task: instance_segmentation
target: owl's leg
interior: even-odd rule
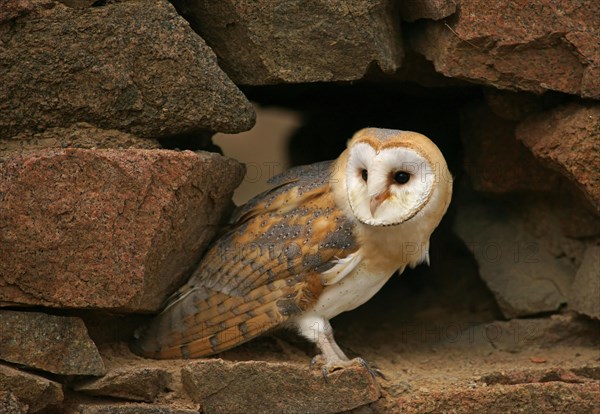
[[[314,315],[301,317],[296,321],[301,334],[312,342],[316,343],[321,353],[311,360],[311,367],[320,365],[325,378],[329,372],[355,365],[365,365],[364,361],[360,358],[350,360],[340,348],[335,341],[332,328],[328,320]]]
[[[335,341],[332,328],[328,320],[315,315],[305,316],[298,318],[295,322],[301,334],[312,342],[316,343],[321,353],[313,358],[310,364],[312,369],[316,366],[320,366],[323,377],[326,382],[327,376],[330,372],[352,366],[361,366],[366,368],[373,377],[379,376],[385,379],[385,377],[379,370],[371,368],[369,364],[363,359],[359,357],[350,360],[340,348]]]

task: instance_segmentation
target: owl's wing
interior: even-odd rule
[[[170,300],[164,310],[141,336],[133,347],[143,355],[158,358],[200,357],[220,352],[247,341],[270,329],[283,323],[292,316],[310,307],[319,298],[324,286],[348,273],[357,263],[355,252],[358,248],[353,233],[353,224],[335,204],[331,189],[331,164],[321,163],[295,169],[273,179],[274,188],[254,198],[234,214],[233,227],[213,244],[188,282]]]

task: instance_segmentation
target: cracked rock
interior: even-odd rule
[[[486,0],[461,0],[459,11],[452,18],[439,21],[425,21],[413,28],[410,34],[412,46],[434,63],[436,70],[442,74],[496,87],[500,89],[521,90],[539,93],[550,90],[579,95],[588,98],[600,98],[600,32],[599,28],[600,2],[593,0],[545,0],[533,2],[517,2],[505,0],[491,2]]]
[[[170,379],[168,373],[163,369],[155,367],[148,367],[124,366],[112,369],[103,377],[81,383],[75,386],[75,390],[83,392],[90,395],[119,398],[133,401],[154,402],[160,392],[166,389]]]
[[[473,196],[469,199],[464,192],[461,196],[461,207],[458,212],[454,226],[456,232],[473,254],[479,266],[480,275],[494,295],[499,306],[505,317],[510,318],[520,317],[558,310],[567,300],[576,269],[573,264],[582,249],[580,242],[563,237],[560,228],[557,213],[561,211],[561,205],[552,204],[547,200],[518,200],[502,202],[498,200],[485,200]]]
[[[600,246],[592,245],[587,248],[582,262],[576,274],[570,293],[569,305],[577,312],[593,318],[600,319]]]
[[[96,347],[88,335],[87,330],[81,319],[74,317],[66,317],[50,315],[36,312],[23,312],[0,310],[0,356],[2,360],[55,374],[68,376],[77,375],[90,375],[99,376],[105,374],[105,367]]]
[[[560,175],[540,163],[515,136],[516,122],[504,119],[496,115],[489,107],[482,103],[466,106],[461,112],[461,138],[464,144],[465,152],[465,166],[474,189],[480,191],[499,194],[513,192],[536,191],[548,191],[555,190],[560,183]]]
[[[182,369],[182,380],[185,389],[192,399],[201,404],[204,413],[259,412],[304,412],[335,413],[355,408],[377,400],[381,394],[377,383],[365,367],[355,367],[333,372],[328,377],[328,381],[324,382],[319,372],[309,370],[307,366],[302,366],[286,363],[271,363],[259,361],[253,361],[232,363],[221,360],[204,360],[190,363]]]
[[[574,183],[588,200],[597,213],[600,213],[600,105],[581,105],[573,103],[531,117],[522,122],[516,130],[516,136],[541,162],[560,173]]]
[[[0,365],[0,389],[7,391],[13,394],[18,401],[28,406],[28,412],[37,412],[47,407],[59,404],[63,399],[63,394],[61,385],[55,382],[42,377],[21,371],[4,365]],[[0,407],[0,412],[4,412]]]

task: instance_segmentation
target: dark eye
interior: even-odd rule
[[[361,175],[362,179],[366,182],[368,178],[368,173],[367,169],[362,169],[361,171]]]
[[[404,184],[408,182],[410,178],[410,174],[406,172],[400,171],[399,171],[394,174],[394,180],[399,184]]]

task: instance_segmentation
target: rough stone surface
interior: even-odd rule
[[[427,21],[416,27],[411,33],[411,45],[433,62],[437,70],[447,76],[461,78],[503,89],[524,90],[541,93],[547,90],[554,90],[594,98],[600,98],[600,3],[594,0],[570,0],[529,2],[524,0],[514,1],[461,0],[459,12],[453,18],[439,22]]]
[[[578,312],[600,320],[600,246],[595,245],[587,248],[582,262],[577,272],[570,292],[569,303],[570,307]]]
[[[31,0],[3,0],[0,4],[0,24],[11,20],[16,18],[27,14],[33,10],[34,6]]]
[[[57,0],[64,4],[70,7],[79,8],[84,8],[92,6],[93,4],[97,2],[97,0]]]
[[[547,348],[559,345],[572,347],[581,345],[596,348],[600,345],[600,332],[597,324],[592,321],[569,314],[564,315],[559,314],[544,318],[513,319],[508,321],[496,321],[476,327],[481,333],[477,332],[471,335],[485,340],[496,350],[513,354],[525,351],[531,348]],[[519,371],[523,367],[516,366]]]
[[[493,88],[483,88],[485,102],[494,114],[504,119],[512,121],[520,121],[533,114],[540,112],[553,103],[551,98],[545,96],[541,96],[526,92],[514,92],[505,90],[501,90]]]
[[[0,26],[0,36],[3,40],[0,49],[0,105],[0,138],[7,138],[28,130],[37,131],[52,127],[66,127],[75,122],[83,121],[105,129],[115,129],[153,138],[204,129],[226,132],[238,132],[252,128],[255,115],[251,104],[219,68],[214,53],[165,0],[151,0],[110,2],[103,6],[80,9],[49,0],[31,0],[36,9],[17,20],[18,24],[4,24]]]
[[[309,371],[307,367],[285,363],[273,363],[254,361],[233,363],[220,360],[207,360],[189,363],[182,371],[183,386],[192,399],[201,404],[203,411],[208,414],[252,411],[261,412],[306,412],[335,413],[352,409],[377,400],[380,395],[379,387],[373,378],[365,368],[352,368],[330,374],[326,383],[319,373]]]
[[[15,396],[11,393],[7,391],[0,390],[0,413],[7,414],[24,414],[28,412],[28,408],[26,404],[20,403]]]
[[[535,156],[548,166],[554,169],[576,184],[599,214],[600,211],[600,105],[584,106],[577,104],[570,104],[527,119],[520,124],[515,134]]]
[[[105,374],[105,367],[96,347],[89,337],[84,324],[78,317],[63,317],[34,312],[23,312],[0,310],[0,356],[2,360],[61,375],[93,375],[97,376]]]
[[[115,130],[103,130],[86,123],[78,123],[66,128],[52,128],[40,133],[22,133],[17,135],[10,139],[0,139],[0,157],[5,158],[13,153],[46,148],[69,148],[104,149],[112,148],[119,149],[135,148],[152,149],[157,149],[161,148],[160,144],[155,140],[146,138],[142,138]]]
[[[92,403],[88,404],[80,404],[66,410],[66,414],[198,414],[200,410],[174,408],[166,405],[155,405],[136,403]]]
[[[285,1],[238,1],[176,0],[175,4],[217,54],[222,68],[236,83],[248,85],[326,81],[339,81],[361,79],[374,63],[385,72],[394,72],[400,65],[402,54],[401,35],[398,23],[395,18],[394,2],[387,0]]]
[[[160,392],[166,388],[169,381],[169,376],[165,370],[155,367],[150,367],[146,368],[133,366],[129,367],[125,366],[109,370],[106,375],[98,379],[90,380],[75,386],[74,389],[90,395],[99,396],[112,397],[135,401],[149,402],[154,402]]]
[[[439,20],[449,16],[456,12],[457,8],[457,0],[404,0],[400,2],[402,19],[406,21],[411,22],[421,19]]]
[[[556,190],[561,177],[555,172],[542,165],[515,136],[516,123],[501,118],[496,115],[483,103],[464,107],[461,113],[461,137],[464,145],[465,157],[465,168],[469,175],[470,180],[475,190],[492,193],[503,193],[525,191],[547,191]]]
[[[552,227],[558,220],[550,214],[548,218],[541,217],[545,205],[544,201],[528,203],[521,200],[503,203],[496,200],[487,201],[467,198],[463,195],[454,226],[456,232],[473,254],[479,266],[480,275],[494,295],[505,317],[511,318],[538,314],[544,312],[556,311],[562,304],[566,303],[569,290],[575,274],[575,268],[564,252],[560,242],[551,239],[553,235],[544,234],[546,224]],[[560,233],[560,230],[548,230],[552,233]]]
[[[0,389],[12,393],[19,402],[28,406],[29,412],[36,412],[41,410],[48,406],[58,405],[63,399],[63,394],[61,385],[55,382],[39,376],[30,374],[4,365],[0,365]],[[0,412],[3,412],[0,407]]]
[[[517,370],[506,372],[492,372],[481,377],[479,381],[484,384],[489,385],[504,384],[509,385],[533,383],[540,383],[554,381],[558,381],[566,383],[582,383],[600,379],[600,366],[595,367],[573,368],[568,369],[560,368],[549,368],[533,370],[531,369]]]
[[[4,257],[0,262],[0,303],[5,305],[24,304],[63,307],[117,309],[123,311],[156,311],[164,300],[189,272],[216,231],[224,208],[228,205],[233,190],[243,178],[243,168],[238,162],[213,153],[159,150],[121,150],[50,149],[23,153],[0,163],[0,248]]]
[[[448,412],[463,414],[479,412],[495,413],[520,412],[535,414],[543,414],[551,412],[564,412],[582,414],[597,412],[597,403],[600,399],[600,383],[594,382],[579,384],[557,382],[510,385],[497,385],[493,387],[478,387],[473,389],[436,392],[425,392],[407,397],[397,398],[396,406],[387,412],[394,412],[415,414],[419,413]]]

